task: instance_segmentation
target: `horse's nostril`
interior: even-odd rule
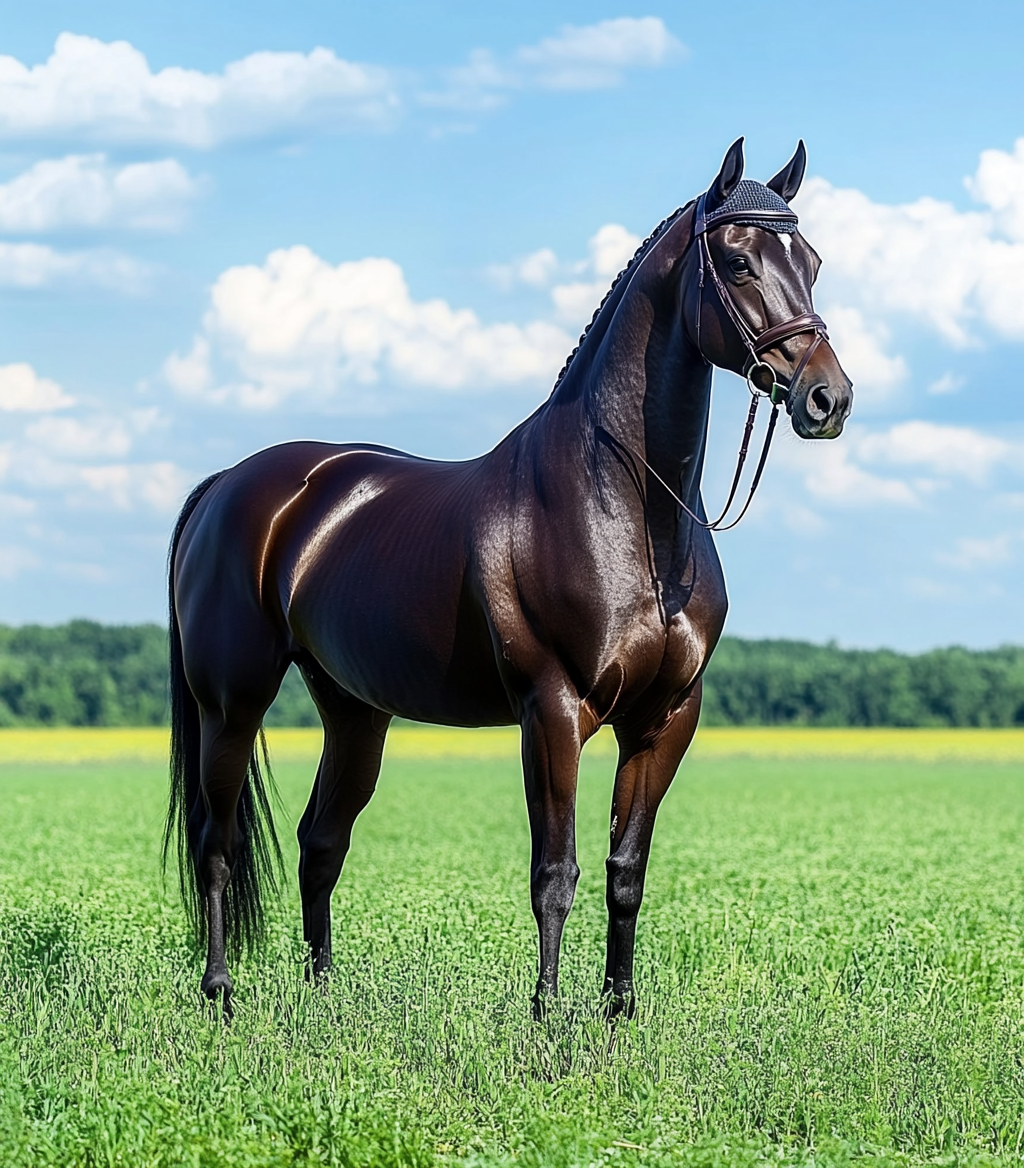
[[[835,399],[831,392],[825,386],[816,386],[807,395],[807,410],[811,417],[817,420],[824,420],[830,415],[834,407]]]

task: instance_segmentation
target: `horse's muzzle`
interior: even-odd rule
[[[839,436],[852,408],[852,383],[844,377],[840,384],[817,382],[806,392],[790,398],[787,403],[795,432],[801,437],[807,439],[831,439]]]

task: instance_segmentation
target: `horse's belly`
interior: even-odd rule
[[[347,625],[346,629],[325,642],[318,641],[307,648],[342,688],[370,704],[395,715],[419,721],[458,726],[506,725],[516,721],[500,678],[488,642],[473,653],[465,651],[446,661],[400,622],[391,622],[384,628],[369,619],[361,629]]]
[[[287,617],[299,646],[314,657],[343,688],[368,703],[396,715],[427,722],[471,726],[508,724],[516,721],[496,663],[490,631],[483,612],[460,577],[461,569],[453,556],[444,571],[426,572],[426,565],[402,554],[379,558],[367,553],[334,559],[330,571],[308,579],[292,599]]]

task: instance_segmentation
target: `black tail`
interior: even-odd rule
[[[200,785],[200,710],[185,675],[181,638],[174,601],[173,579],[175,559],[181,536],[199,502],[220,476],[221,471],[197,485],[186,500],[173,531],[168,560],[169,592],[169,648],[171,725],[169,806],[163,842],[164,867],[173,842],[177,853],[180,891],[192,924],[197,944],[206,945],[206,903],[196,864],[196,854],[205,816]],[[274,825],[268,790],[276,795],[262,727],[248,766],[248,780],[242,788],[237,810],[239,846],[223,902],[226,940],[232,953],[256,947],[263,933],[263,901],[266,890],[276,894],[283,860]],[[268,776],[264,781],[259,755]]]

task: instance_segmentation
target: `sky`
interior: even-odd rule
[[[938,645],[1024,643],[1024,405],[1024,69],[1024,9],[1016,1],[963,4],[735,0],[726,7],[676,3],[262,2],[35,2],[6,11],[0,30],[0,623],[163,620],[166,543],[176,513],[192,483],[264,446],[296,438],[380,442],[432,457],[469,458],[487,450],[549,394],[555,374],[616,273],[658,221],[710,184],[731,141],[746,136],[747,176],[767,180],[805,139],[809,176],[795,202],[804,235],[824,259],[814,299],[855,387],[854,413],[839,441],[810,443],[784,433],[750,515],[717,541],[730,591],[729,633],[919,651]],[[717,373],[705,494],[710,511],[725,494],[742,427],[747,393],[734,376]]]

